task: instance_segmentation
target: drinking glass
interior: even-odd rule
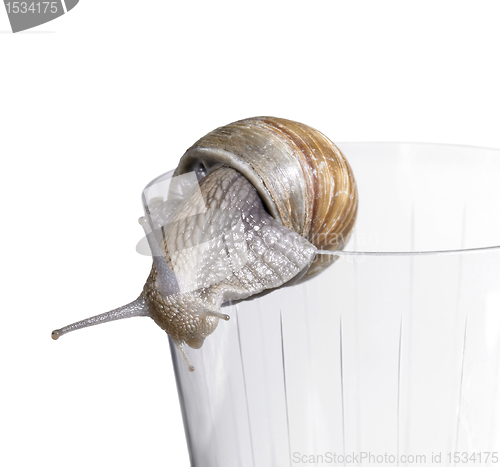
[[[500,241],[500,150],[446,145],[393,143],[347,143],[338,145],[352,166],[359,190],[359,211],[353,237],[336,262],[311,280],[275,291],[265,296],[224,307],[232,319],[221,322],[200,350],[187,349],[196,371],[190,373],[174,346],[170,345],[192,467],[276,467],[331,464],[354,465],[401,465],[415,463],[422,465],[453,465],[462,463],[492,465],[500,462]]]

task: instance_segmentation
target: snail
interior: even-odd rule
[[[229,316],[220,310],[224,303],[254,298],[278,288],[309,279],[336,260],[336,255],[323,255],[321,251],[338,251],[345,247],[355,222],[358,202],[356,185],[351,168],[340,150],[319,131],[300,123],[273,117],[258,117],[238,121],[214,130],[197,141],[181,158],[169,186],[167,195],[148,197],[148,191],[162,185],[166,177],[160,177],[149,184],[143,194],[146,215],[140,218],[153,258],[153,266],[142,292],[135,301],[109,312],[75,323],[52,332],[53,340],[73,330],[110,321],[136,316],[149,316],[170,335],[190,371],[194,370],[184,346],[198,349],[217,326],[220,319],[228,320]]]

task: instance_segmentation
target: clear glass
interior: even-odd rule
[[[365,465],[402,465],[406,463],[453,465],[461,463],[495,465],[500,458],[500,402],[500,150],[441,145],[384,143],[350,143],[339,145],[351,164],[358,184],[360,204],[355,234],[337,262],[312,280],[225,308],[231,319],[221,323],[200,350],[187,349],[197,371],[190,373],[172,344],[172,353],[192,467],[263,467],[334,464]]]

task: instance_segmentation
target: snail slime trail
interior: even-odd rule
[[[136,316],[148,316],[169,334],[190,370],[194,370],[186,352],[186,345],[197,350],[216,328],[220,319],[228,320],[229,316],[220,312],[221,305],[230,300],[242,300],[313,276],[336,260],[333,255],[318,255],[318,250],[338,251],[345,246],[354,225],[357,209],[357,192],[352,170],[339,149],[321,133],[303,124],[270,117],[260,117],[240,121],[215,130],[202,138],[189,149],[181,159],[165,196],[143,197],[145,216],[140,219],[153,257],[152,269],[140,296],[130,304],[53,331],[54,340],[71,331],[105,322]],[[150,183],[145,189],[163,184],[163,176]]]

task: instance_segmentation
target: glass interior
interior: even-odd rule
[[[354,233],[347,250],[358,252],[407,252],[470,249],[500,246],[500,182],[500,150],[448,145],[399,143],[344,143],[339,145],[353,168],[359,191],[359,213]]]

